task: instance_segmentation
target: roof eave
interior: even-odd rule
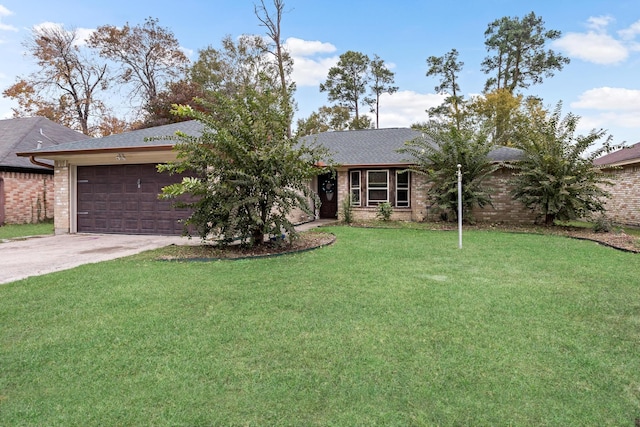
[[[32,156],[47,159],[51,159],[74,155],[74,156],[81,155],[88,155],[116,153],[147,152],[159,151],[160,152],[174,150],[174,145],[153,145],[155,146],[123,147],[98,148],[90,149],[73,150],[59,151],[37,151],[16,153],[17,156],[26,157],[30,157]]]

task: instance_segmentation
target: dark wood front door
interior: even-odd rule
[[[337,218],[337,210],[338,202],[337,204],[338,195],[336,178],[330,174],[318,176],[318,193],[321,203],[319,213],[320,219],[333,219]]]
[[[179,220],[188,218],[188,211],[184,209],[177,209],[172,206],[172,201],[160,200],[158,196],[164,186],[180,181],[181,177],[158,173],[154,164],[123,165],[79,166],[77,170],[77,232],[135,234],[178,235],[182,233],[183,227]]]

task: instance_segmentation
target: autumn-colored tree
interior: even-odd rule
[[[89,38],[88,44],[99,51],[100,55],[117,63],[121,66],[119,77],[122,82],[132,85],[132,96],[142,96],[142,105],[154,100],[167,82],[178,80],[184,76],[189,60],[180,48],[179,42],[169,29],[159,26],[158,19],[148,17],[142,25],[131,26],[128,22],[122,28],[111,25],[99,26]]]
[[[107,65],[100,62],[81,46],[83,42],[76,29],[66,30],[63,26],[34,27],[30,37],[24,44],[28,54],[37,62],[38,70],[25,77],[19,78],[15,84],[4,91],[3,95],[18,101],[19,108],[14,110],[14,115],[40,114],[62,124],[81,131],[88,135],[92,134],[92,120],[95,110],[103,109],[104,105],[99,99],[98,93],[107,89],[110,82]]]
[[[143,120],[137,128],[146,128],[184,121],[189,119],[184,116],[177,115],[172,112],[175,105],[187,105],[195,110],[204,111],[208,110],[204,103],[198,101],[205,99],[206,95],[201,85],[189,80],[180,80],[180,81],[169,83],[166,89],[158,93],[157,97],[145,106],[146,114]]]

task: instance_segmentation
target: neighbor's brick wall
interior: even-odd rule
[[[54,212],[52,201],[54,197],[54,181],[52,175],[31,173],[7,172],[0,172],[0,177],[3,181],[4,193],[3,210],[4,208],[4,222],[7,224],[15,224],[34,223],[53,218]]]
[[[611,196],[605,203],[607,216],[616,223],[633,226],[640,226],[640,163],[633,165],[628,165],[616,170],[607,172],[611,174],[611,180],[615,185],[602,187],[609,192]]]
[[[68,161],[55,161],[54,182],[56,190],[54,202],[54,230],[55,234],[66,234],[70,232],[70,173]]]

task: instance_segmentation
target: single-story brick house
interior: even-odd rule
[[[43,149],[67,142],[85,139],[90,137],[51,121],[43,117],[29,117],[0,120],[0,225],[5,224],[33,223],[53,218],[54,179],[53,181],[54,168],[52,163],[46,161],[32,162],[29,157],[18,157],[15,153],[35,150],[39,147]]]
[[[372,219],[376,216],[378,204],[389,201],[393,208],[391,219],[411,221],[438,220],[425,197],[427,184],[423,175],[406,171],[414,163],[404,154],[397,152],[409,141],[423,136],[420,131],[408,128],[390,128],[327,132],[306,137],[307,141],[316,143],[326,147],[333,153],[333,159],[338,165],[335,181],[328,175],[319,177],[318,182],[314,184],[322,203],[319,214],[319,218],[340,218],[342,203],[351,193],[354,217],[360,219]],[[519,202],[513,200],[509,193],[511,172],[504,168],[499,170],[488,180],[487,185],[495,190],[492,199],[494,207],[473,210],[475,219],[482,222],[530,224],[535,221],[536,215]],[[496,162],[512,162],[521,158],[521,150],[507,147],[498,147],[489,152],[489,158]],[[332,197],[333,193],[337,193],[337,197]]]
[[[615,222],[620,224],[634,226],[640,226],[640,142],[633,145],[608,154],[599,158],[594,161],[595,165],[600,166],[605,173],[609,174],[614,185],[604,188],[612,195],[606,202],[607,215]]]
[[[145,129],[21,153],[22,156],[34,156],[55,161],[55,233],[93,232],[98,233],[179,234],[183,231],[179,220],[188,214],[171,206],[171,202],[159,200],[157,196],[162,187],[177,181],[182,178],[156,172],[156,164],[175,160],[174,141],[167,139],[146,140],[147,138],[174,135],[178,130],[190,135],[199,135],[203,128],[199,122],[191,121]],[[396,128],[323,133],[307,137],[308,141],[323,145],[333,153],[332,160],[339,164],[336,176],[322,175],[309,184],[317,191],[322,203],[317,212],[318,218],[338,218],[342,203],[350,193],[356,202],[353,213],[360,218],[375,217],[378,202],[388,201],[394,208],[393,219],[420,221],[428,218],[429,210],[425,198],[425,184],[423,176],[405,171],[412,163],[396,150],[402,148],[405,142],[420,136],[420,132],[406,128]],[[491,185],[503,192],[494,197],[495,209],[484,209],[476,213],[477,220],[499,222],[533,222],[535,216],[510,197],[505,189],[509,173],[501,170],[493,178]],[[520,154],[518,150],[502,147],[491,152],[491,158],[498,162],[516,160]],[[312,219],[299,216],[291,219],[301,222]]]

